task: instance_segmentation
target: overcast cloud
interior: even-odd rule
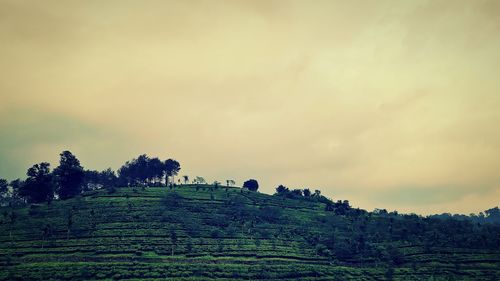
[[[259,180],[263,192],[271,193],[278,184],[315,189],[334,199],[349,199],[353,205],[370,210],[377,207],[417,213],[476,212],[499,205],[500,199],[500,1],[152,1],[0,1],[0,177],[11,179],[24,176],[26,169],[36,162],[49,161],[56,166],[59,153],[66,148],[74,152],[85,167],[93,169],[118,168],[123,162],[143,153],[162,158],[173,157],[182,163],[182,174],[203,176],[209,180],[235,179],[239,183],[251,177]]]

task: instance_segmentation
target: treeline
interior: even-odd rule
[[[494,207],[478,214],[471,213],[470,215],[456,214],[445,213],[437,215],[432,215],[431,217],[435,218],[444,219],[467,220],[471,220],[472,222],[479,223],[493,223],[500,224],[500,211],[499,207]]]
[[[34,165],[27,170],[27,179],[16,179],[10,182],[0,178],[0,205],[8,205],[13,206],[28,203],[39,203],[46,202],[50,204],[54,199],[66,199],[75,197],[83,192],[100,189],[105,189],[110,193],[115,192],[117,187],[125,187],[170,186],[175,185],[174,177],[178,175],[181,168],[179,162],[173,159],[160,160],[157,156],[152,158],[144,154],[125,162],[116,172],[109,168],[102,171],[84,169],[75,155],[68,151],[63,151],[60,155],[59,165],[51,171],[49,162],[42,162]],[[337,215],[351,215],[356,216],[368,214],[366,210],[351,207],[348,200],[339,200],[335,202],[321,194],[320,190],[312,191],[308,188],[300,189],[292,189],[280,184],[275,190],[274,196],[278,196],[289,199],[313,201],[323,203],[327,212],[332,212]],[[477,214],[461,215],[444,214],[428,216],[431,218],[442,219],[468,220],[476,223],[491,223],[500,224],[500,209],[496,207]],[[257,180],[251,179],[243,182],[243,188],[252,191],[257,191],[259,187]],[[372,213],[376,215],[390,217],[398,217],[398,212],[388,212],[384,209],[376,209]],[[191,182],[195,184],[203,184],[207,182],[201,177],[195,177]],[[227,186],[234,185],[234,180],[226,180]],[[189,176],[182,177],[184,183],[189,183]],[[221,184],[216,181],[212,184],[216,187]]]
[[[100,171],[84,169],[75,155],[68,151],[63,151],[60,155],[59,165],[51,171],[49,162],[42,162],[34,165],[27,170],[27,179],[16,179],[10,182],[5,179],[0,179],[0,197],[2,205],[13,205],[27,203],[35,203],[50,202],[55,199],[66,199],[74,197],[85,191],[106,188],[111,194],[119,186],[164,186],[173,184],[173,179],[181,169],[179,162],[173,159],[163,161],[156,157],[151,158],[144,154],[127,162],[118,169],[117,173],[110,168]],[[205,181],[200,177],[196,177],[197,181]],[[184,175],[184,181],[187,182],[188,178]]]
[[[320,190],[316,190],[312,191],[308,188],[300,189],[291,189],[283,185],[279,185],[275,190],[274,196],[279,196],[284,198],[319,202],[325,204],[325,211],[332,212],[336,215],[349,215],[356,216],[369,214],[371,212],[361,209],[352,207],[348,200],[340,200],[334,201],[329,198],[322,195]],[[494,207],[478,214],[471,213],[470,215],[444,213],[442,214],[431,215],[427,218],[446,220],[453,219],[462,221],[466,220],[474,223],[485,224],[483,223],[500,224],[500,210],[498,207]],[[396,211],[389,212],[385,209],[375,209],[371,214],[377,215],[383,217],[390,217],[397,218],[408,215],[401,215]],[[411,214],[408,216],[415,216],[417,215]]]
[[[275,196],[280,196],[284,198],[295,199],[299,199],[311,201],[315,201],[320,202],[325,204],[325,211],[331,211],[338,215],[346,215],[348,212],[361,213],[359,212],[366,213],[367,211],[359,209],[353,209],[350,205],[349,200],[338,200],[335,202],[328,198],[322,195],[320,190],[316,190],[315,189],[313,193],[309,188],[299,189],[290,189],[283,185],[279,185],[275,190]]]

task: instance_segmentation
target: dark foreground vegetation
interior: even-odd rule
[[[244,188],[232,187],[235,181],[227,180],[225,186],[217,182],[207,185],[200,176],[191,181],[185,175],[175,182],[173,178],[180,170],[180,164],[174,160],[169,161],[172,173],[165,169],[167,160],[148,166],[152,160],[145,155],[126,163],[115,176],[112,171],[94,172],[84,170],[75,157],[62,152],[60,165],[52,172],[42,163],[29,172],[27,180],[11,183],[4,201],[6,206],[0,208],[0,280],[283,280],[500,280],[500,225],[495,223],[499,216],[498,207],[474,218],[446,215],[425,217],[378,210],[371,212],[351,207],[348,201],[333,201],[321,195],[320,190],[290,189],[284,186],[277,187],[274,195],[260,194],[257,180],[246,180]],[[156,174],[147,172],[156,165],[164,170]],[[41,187],[54,193],[35,192]],[[28,189],[31,180],[37,183]],[[23,188],[31,192],[22,193]]]

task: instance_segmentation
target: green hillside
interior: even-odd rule
[[[14,209],[2,207],[0,218],[0,280],[261,280],[500,280],[500,227],[492,225],[479,225],[465,221],[424,218],[414,215],[400,215],[381,212],[371,213],[341,205],[329,205],[318,200],[292,199],[233,188],[217,187],[206,185],[183,185],[178,187],[119,188],[113,193],[103,190],[88,192],[73,199],[53,201],[50,205],[43,204]]]

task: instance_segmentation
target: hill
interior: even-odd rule
[[[92,191],[68,200],[57,200],[49,204],[36,204],[14,209],[5,207],[1,208],[0,239],[0,280],[144,280],[302,280],[500,280],[500,226],[453,219],[444,219],[383,212],[372,213],[352,208],[345,202],[332,203],[327,200],[291,198],[284,196],[273,196],[232,187],[228,188],[208,185],[184,185],[175,187],[119,188],[112,192],[104,190]]]

